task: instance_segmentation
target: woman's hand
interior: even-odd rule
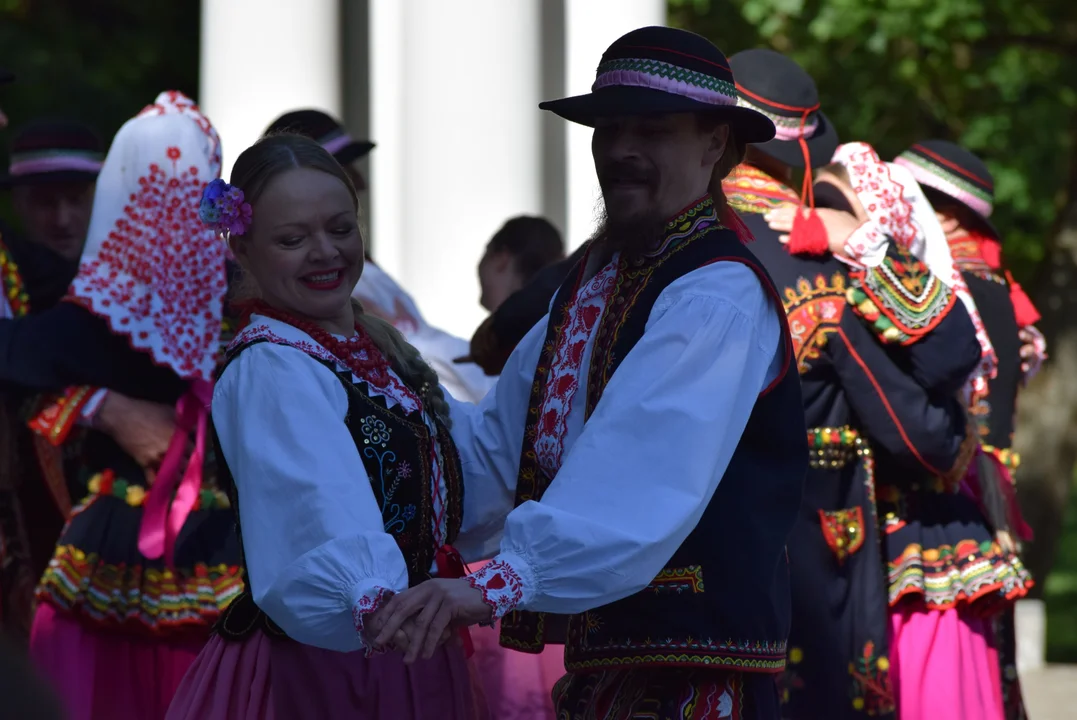
[[[397,634],[409,620],[414,619],[407,633],[407,649],[404,660],[408,665],[420,657],[429,659],[440,644],[451,635],[452,627],[490,622],[493,614],[493,608],[485,602],[481,591],[473,588],[466,578],[453,579],[432,579],[393,597],[380,612],[386,613],[381,630],[375,641],[375,646],[382,646],[397,638]]]
[[[831,253],[838,255],[843,254],[846,241],[861,223],[856,217],[846,212],[829,208],[816,208],[814,212],[823,224],[827,233],[828,247]],[[770,228],[780,233],[779,241],[787,245],[798,212],[806,219],[809,209],[789,204],[774,209],[763,216]]]

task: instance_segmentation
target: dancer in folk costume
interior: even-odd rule
[[[421,313],[412,296],[392,277],[375,263],[368,252],[364,272],[355,287],[354,297],[362,303],[366,311],[389,322],[413,345],[417,348],[436,371],[443,386],[456,398],[471,402],[479,401],[493,385],[493,379],[486,377],[481,368],[472,362],[453,362],[468,353],[468,342],[429,324]],[[366,180],[355,164],[375,148],[374,142],[353,138],[340,122],[319,110],[298,110],[286,113],[273,121],[266,131],[267,135],[284,132],[300,134],[315,140],[340,163],[358,191],[368,190]]]
[[[364,312],[350,296],[365,266],[355,187],[338,163],[312,139],[292,133],[265,137],[238,157],[229,183],[211,184],[202,202],[202,217],[225,234],[253,295],[249,324],[237,334],[228,350],[212,400],[213,423],[233,501],[249,584],[248,590],[232,604],[180,688],[167,717],[171,720],[297,720],[334,717],[393,720],[467,720],[484,715],[465,657],[466,642],[449,641],[431,659],[409,666],[399,653],[369,654],[389,597],[432,576],[461,577],[465,568],[451,545],[466,541],[464,516],[484,517],[481,494],[465,502],[459,458],[449,433],[449,409],[434,372],[388,323]],[[476,543],[482,548],[488,528],[482,528]]]
[[[429,654],[446,622],[502,622],[502,644],[535,652],[547,641],[566,641],[566,674],[554,691],[557,718],[779,718],[776,676],[785,665],[789,594],[785,542],[797,514],[808,457],[799,386],[778,292],[745,243],[751,237],[725,203],[720,181],[742,158],[744,144],[772,139],[774,124],[757,111],[737,107],[734,80],[723,54],[705,38],[680,30],[651,26],[628,33],[605,51],[591,94],[544,103],[541,107],[594,129],[592,147],[607,216],[581,261],[555,297],[548,321],[535,327],[514,350],[493,392],[476,408],[454,406],[454,434],[463,455],[470,490],[516,506],[506,518],[500,552],[491,563],[464,580],[433,580],[392,599],[384,638],[405,618],[418,614],[409,655]]]
[[[223,609],[243,587],[227,497],[213,487],[213,458],[205,446],[208,393],[217,355],[226,282],[225,251],[213,233],[199,225],[195,206],[204,186],[220,173],[220,145],[214,128],[187,97],[170,91],[123,126],[114,141],[100,174],[86,250],[65,302],[39,315],[0,322],[0,378],[37,390],[55,391],[71,385],[109,387],[138,399],[176,405],[178,430],[160,467],[149,471],[101,431],[83,428],[65,471],[71,496],[77,502],[40,584],[31,640],[32,655],[65,699],[72,719],[162,719],[175,689]]]
[[[969,409],[985,452],[979,464],[979,484],[989,519],[999,534],[1002,545],[1012,549],[1014,542],[1031,539],[1031,530],[1022,518],[1013,485],[1020,458],[1012,448],[1017,397],[1020,387],[1038,371],[1046,357],[1046,345],[1035,325],[1040,316],[1026,295],[1002,264],[1000,235],[989,219],[994,205],[994,181],[984,162],[963,147],[943,140],[928,140],[913,145],[893,161],[907,169],[923,189],[942,225],[956,265],[969,287],[998,356],[997,376],[988,381],[987,392],[977,396]],[[1025,714],[1017,669],[1013,608],[1000,615],[998,626],[1006,720],[1020,720]]]
[[[788,544],[793,591],[789,665],[783,679],[783,716],[789,720],[884,718],[893,715],[894,702],[889,680],[886,582],[879,558],[881,544],[875,506],[874,447],[912,467],[951,470],[960,459],[966,420],[954,398],[927,393],[879,344],[870,328],[849,308],[850,267],[830,252],[826,227],[837,231],[842,225],[826,186],[811,187],[812,170],[828,164],[839,142],[833,126],[821,111],[814,82],[794,61],[770,50],[747,50],[730,58],[742,105],[769,114],[779,131],[774,141],[750,147],[744,160],[723,183],[724,191],[757,240],[751,247],[774,279],[785,302],[802,386],[811,460],[800,517]],[[959,387],[979,360],[980,348],[964,307],[954,303],[954,294],[917,262],[906,258],[895,277],[919,290],[915,299],[925,322],[909,330],[907,351]],[[798,211],[808,204],[824,227],[817,246],[800,222],[785,239],[764,220],[767,214]],[[805,170],[805,198],[788,186],[795,168]]]
[[[884,531],[884,556],[887,560],[890,610],[890,671],[899,717],[904,720],[934,717],[939,708],[946,708],[952,718],[1003,718],[1003,699],[992,617],[1005,610],[1031,586],[1031,579],[1013,552],[999,544],[982,508],[975,467],[980,450],[976,429],[971,423],[959,466],[949,473],[913,470],[880,451],[876,459],[877,500]],[[883,163],[871,147],[861,142],[840,146],[833,159],[839,168],[820,179],[843,188],[852,206],[866,220],[844,239],[843,256],[865,270],[854,276],[849,295],[856,309],[877,327],[886,327],[879,337],[892,342],[901,338],[878,310],[899,289],[883,287],[872,268],[885,268],[889,245],[894,244],[921,261],[949,287],[969,312],[981,347],[981,359],[962,392],[966,401],[984,392],[997,367],[997,357],[964,279],[954,266],[944,234],[918,184],[904,167]]]

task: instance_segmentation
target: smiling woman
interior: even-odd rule
[[[449,430],[448,409],[434,372],[389,324],[366,313],[350,297],[365,262],[354,186],[339,164],[313,140],[297,135],[272,135],[243,152],[233,168],[232,184],[222,183],[204,193],[200,216],[225,235],[251,286],[250,321],[228,349],[212,402],[213,423],[240,533],[248,588],[231,606],[181,686],[167,716],[171,720],[251,720],[338,717],[430,720],[476,717],[476,700],[462,646],[450,642],[429,659],[409,667],[398,653],[367,656],[383,618],[382,606],[389,597],[432,576],[461,577],[464,568],[452,545],[464,536],[462,470]],[[406,642],[407,626],[392,644]]]

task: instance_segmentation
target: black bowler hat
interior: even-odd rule
[[[737,139],[749,143],[763,143],[774,137],[775,129],[772,120],[750,108],[738,107],[735,79],[724,54],[708,40],[691,32],[665,27],[644,27],[630,32],[615,41],[602,56],[591,93],[541,103],[539,107],[571,121],[592,127],[600,117],[696,112],[709,114],[729,124]]]
[[[769,117],[776,126],[775,138],[755,147],[786,165],[799,168],[805,168],[804,150],[799,140],[803,139],[809,154],[811,167],[818,168],[829,163],[840,141],[834,126],[820,110],[817,88],[812,78],[793,60],[771,49],[750,49],[731,56],[729,62],[736,79],[740,106],[753,109]]]
[[[10,163],[7,173],[0,176],[0,187],[68,182],[92,182],[97,178],[104,161],[105,149],[100,138],[93,129],[82,123],[69,120],[38,120],[27,125],[14,136],[10,148]]]
[[[995,237],[1000,236],[989,218],[993,211],[994,191],[993,177],[984,162],[973,153],[954,143],[943,140],[927,140],[915,144],[895,158],[894,162],[907,168],[920,185],[942,194],[969,208],[988,232]]]
[[[287,113],[276,119],[267,129],[266,134],[281,132],[290,132],[303,135],[315,140],[325,149],[342,165],[347,165],[368,154],[376,145],[372,142],[352,138],[342,124],[324,112],[317,110],[300,110]]]

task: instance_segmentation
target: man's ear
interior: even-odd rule
[[[945,234],[950,235],[960,229],[960,223],[954,216],[944,213],[936,212],[936,216]]]
[[[709,144],[703,160],[702,165],[706,167],[713,167],[722,157],[728,143],[729,135],[729,126],[722,124],[715,127],[711,134]]]

